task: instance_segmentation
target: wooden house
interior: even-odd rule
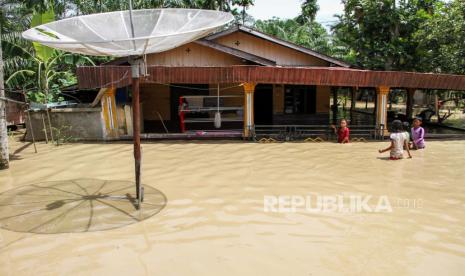
[[[404,88],[410,91],[408,95],[412,99],[414,90],[425,88],[465,90],[465,76],[411,73],[403,72],[384,72],[355,69],[345,62],[249,28],[239,25],[207,37],[162,53],[150,54],[145,57],[147,74],[141,82],[141,95],[143,130],[143,137],[194,137],[198,136],[221,137],[251,137],[259,127],[329,125],[330,101],[336,95],[334,87],[348,87],[354,91],[360,87],[371,87],[377,91],[374,129],[387,129],[387,96],[391,88]],[[101,88],[103,110],[110,113],[105,116],[108,135],[114,139],[132,135],[130,104],[131,100],[130,85],[131,81],[129,64],[127,58],[120,58],[102,66],[79,67],[77,71],[80,89]],[[215,116],[221,115],[221,127],[215,126]]]

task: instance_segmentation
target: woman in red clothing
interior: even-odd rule
[[[336,129],[336,126],[332,125],[331,127],[332,127],[335,133],[338,137],[338,143],[344,144],[350,142],[349,134],[350,132],[349,128],[347,126],[347,121],[346,119],[342,119],[340,122],[340,125],[339,129]]]

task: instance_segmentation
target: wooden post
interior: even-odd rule
[[[255,83],[243,83],[244,91],[244,126],[243,137],[246,138],[250,138],[250,137],[255,126],[254,123],[254,93],[256,85]]]
[[[384,127],[384,131],[379,134],[383,135],[387,134],[387,104],[390,87],[382,86],[378,87],[377,87],[376,91],[377,95],[376,100],[377,98],[376,105],[376,125],[378,129],[381,129],[381,127]]]
[[[9,149],[8,140],[6,112],[6,106],[5,95],[3,75],[3,68],[2,49],[0,44],[0,170],[9,168]]]
[[[31,136],[33,145],[34,147],[35,153],[38,153],[35,141],[35,138],[33,129],[32,120],[30,115],[29,106],[28,109],[26,111],[27,116],[27,120],[26,123],[29,122],[29,128],[31,132]]]
[[[332,110],[332,122],[333,124],[337,124],[337,120],[338,106],[337,97],[338,99],[338,89],[337,87],[333,87],[331,88],[332,92],[333,101]]]
[[[437,123],[440,123],[440,117],[439,110],[440,112],[439,102],[438,91],[436,90],[434,90],[434,102],[435,114],[437,118]]]
[[[42,120],[43,124],[43,130],[45,137],[46,144],[48,144],[48,138],[47,129],[45,121],[45,118],[43,113],[41,113]]]
[[[350,110],[353,111],[355,109],[356,105],[356,96],[358,91],[358,87],[352,87],[351,90],[351,106]]]
[[[48,107],[46,109],[46,113],[48,121],[50,134],[51,139],[52,143],[52,145],[55,141],[53,133],[53,130],[51,122],[50,113]]]
[[[412,118],[413,114],[413,100],[416,89],[414,88],[408,88],[407,91],[406,111],[406,116],[407,120],[410,120]]]

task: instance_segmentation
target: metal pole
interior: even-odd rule
[[[140,178],[141,170],[141,166],[140,127],[140,99],[139,86],[140,82],[139,75],[139,63],[135,62],[132,66],[132,98],[133,120],[133,138],[134,148],[135,170],[136,193],[137,203],[137,207],[139,210],[142,199],[143,201],[142,188]]]
[[[140,132],[140,101],[139,97],[140,71],[140,60],[132,60],[131,68],[132,74],[132,98],[133,120],[133,138],[134,148],[135,170],[136,193],[137,201],[137,209],[140,209],[143,198],[143,189],[140,182],[141,164]],[[129,15],[130,19],[131,35],[134,39],[135,35],[132,12],[133,10],[133,5],[132,0],[129,0]],[[134,51],[136,50],[136,43],[132,39]]]

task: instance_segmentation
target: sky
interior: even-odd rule
[[[263,19],[261,20],[270,19],[273,17],[288,18],[293,18],[299,15],[301,6],[302,0],[255,0],[255,4],[247,11],[256,19]],[[321,23],[325,26],[335,22],[327,22],[330,21],[335,21],[334,14],[338,14],[342,13],[343,7],[340,0],[318,0],[318,2],[320,9],[317,14],[316,22],[317,21]]]

